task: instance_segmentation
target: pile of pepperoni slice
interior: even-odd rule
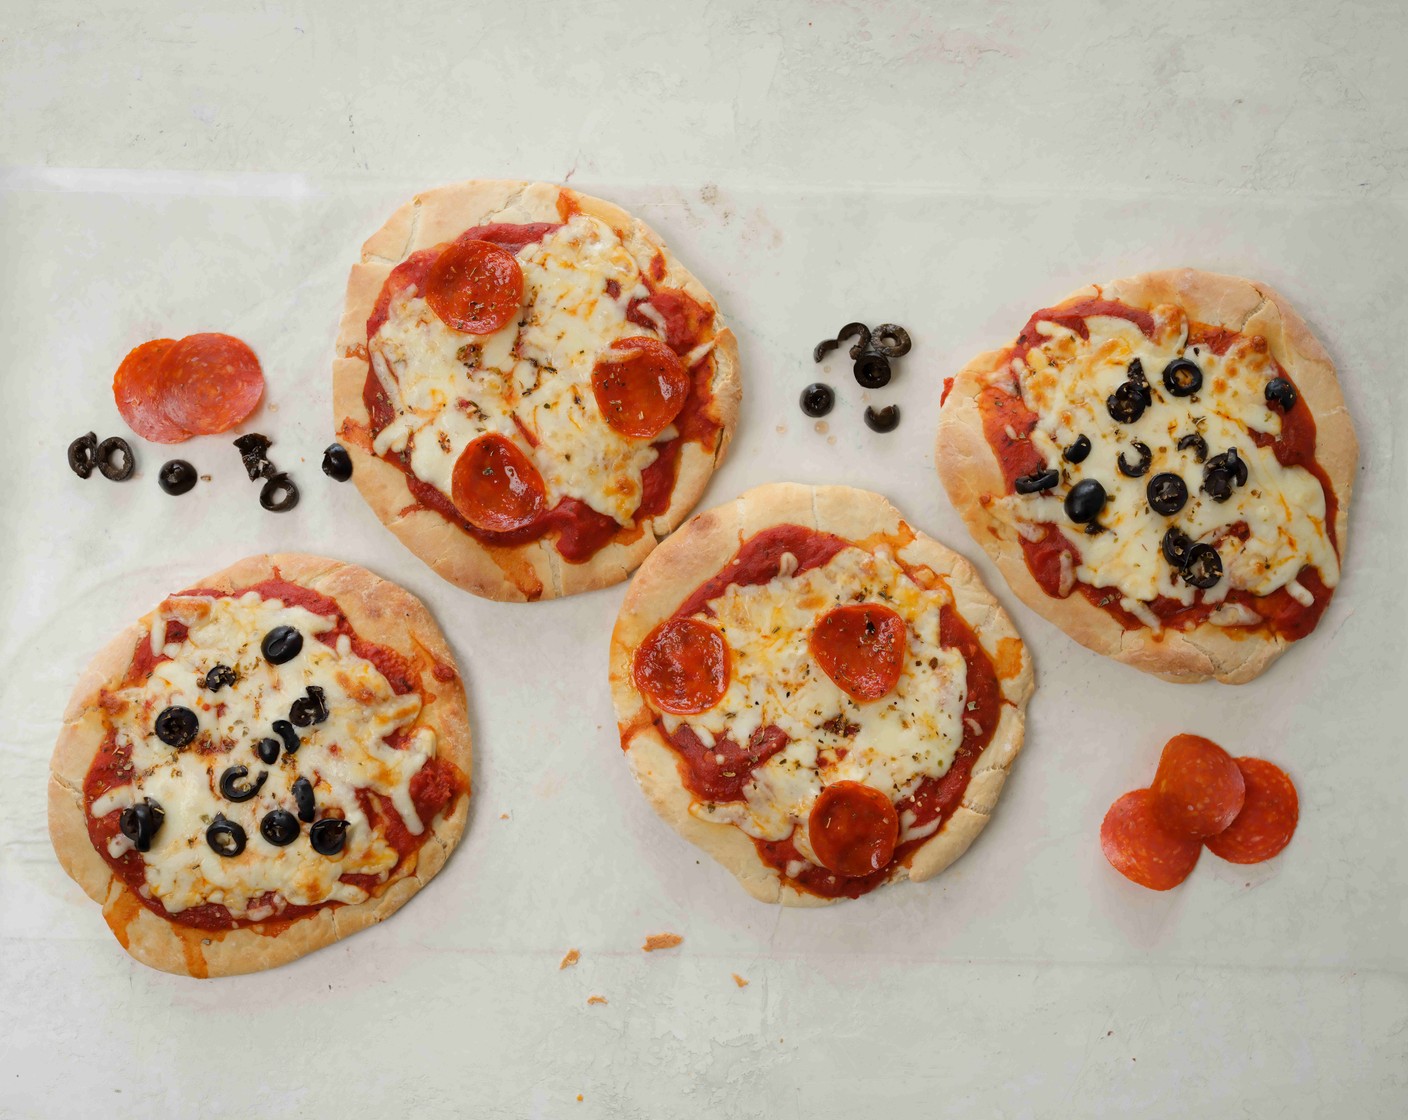
[[[1291,779],[1275,764],[1253,757],[1232,758],[1218,745],[1200,736],[1181,734],[1173,737],[1164,748],[1152,786],[1126,793],[1111,806],[1101,826],[1101,847],[1111,866],[1135,883],[1160,892],[1181,884],[1193,870],[1204,846],[1218,857],[1236,864],[1255,864],[1274,857],[1288,845],[1298,823],[1298,797]]]
[[[177,340],[157,339],[142,343],[128,354],[114,375],[113,390],[119,412],[132,430],[144,439],[161,444],[181,443],[195,435],[218,434],[234,428],[252,413],[263,395],[264,381],[261,365],[251,348],[238,338],[218,333],[200,333]]]

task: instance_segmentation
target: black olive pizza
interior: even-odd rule
[[[339,437],[352,455],[356,484],[377,514],[405,544],[447,579],[482,596],[519,601],[561,596],[619,582],[689,513],[729,443],[740,399],[736,344],[711,297],[646,225],[613,205],[551,184],[473,180],[425,192],[398,210],[366,243],[349,281],[334,370],[334,404]]]
[[[84,673],[71,699],[52,762],[49,796],[50,831],[61,865],[97,903],[117,939],[135,958],[158,969],[200,977],[243,973],[282,964],[393,914],[440,869],[464,829],[470,790],[470,739],[463,685],[444,637],[418,599],[361,568],[321,557],[287,554],[249,558],[168,598],[104,649]]]
[[[944,385],[936,460],[945,487],[973,533],[1024,601],[1088,647],[1170,680],[1246,682],[1315,628],[1339,582],[1357,453],[1355,433],[1329,355],[1283,298],[1262,283],[1190,270],[1151,273],[1084,289],[1032,315],[1013,343],[977,358]]]
[[[649,556],[632,581],[611,639],[610,678],[623,750],[634,774],[661,817],[723,864],[758,899],[811,906],[859,896],[892,879],[929,879],[962,854],[987,821],[1022,743],[1025,711],[1033,680],[1030,660],[1010,621],[965,560],[914,529],[879,495],[849,488],[774,484],[693,518]]]

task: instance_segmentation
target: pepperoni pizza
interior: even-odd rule
[[[811,906],[863,894],[890,880],[924,880],[943,870],[967,848],[987,820],[1021,744],[1032,675],[1030,661],[1010,621],[965,560],[911,528],[882,496],[848,488],[775,484],[695,517],[654,552],[633,579],[613,633],[610,675],[623,750],[638,781],[662,818],[721,862],[760,900]]]
[[[740,399],[736,344],[709,295],[645,224],[611,204],[554,185],[475,180],[426,192],[400,209],[367,243],[351,274],[334,369],[336,423],[355,464],[354,477],[367,501],[402,541],[447,579],[482,596],[519,601],[561,596],[619,582],[688,514],[728,445]]]
[[[1012,344],[979,357],[944,385],[936,461],[941,479],[972,532],[1026,603],[1092,649],[1171,680],[1246,682],[1316,626],[1339,580],[1357,452],[1355,435],[1330,358],[1286,301],[1267,286],[1238,278],[1181,269],[1086,288],[1032,316]]]
[[[201,977],[250,972],[286,962],[390,916],[439,870],[464,829],[469,793],[470,741],[463,687],[445,640],[419,601],[360,567],[311,556],[288,554],[249,558],[169,598],[101,651],[73,693],[52,761],[48,812],[53,845],[64,868],[101,907],[112,932],[131,955],[154,968]]]

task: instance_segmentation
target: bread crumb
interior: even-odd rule
[[[572,947],[560,961],[559,969],[562,970],[577,964],[580,958],[580,952],[576,949]]]
[[[608,1002],[606,998],[600,995],[592,995],[587,1000],[587,1005],[606,1005]]]
[[[500,814],[499,820],[507,820],[511,819],[509,813],[505,812]]]
[[[742,988],[748,986],[749,981],[736,973],[732,973],[732,977],[737,987]]]
[[[642,947],[643,951],[648,952],[672,948],[681,944],[683,940],[682,936],[671,933],[649,935]]]
[[[578,1093],[575,1099],[579,1102],[583,1102],[584,1098],[583,1094]]]

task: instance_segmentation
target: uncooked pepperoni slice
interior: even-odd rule
[[[176,425],[194,434],[218,434],[231,430],[249,416],[257,406],[264,390],[264,380],[260,363],[251,348],[240,339],[221,333],[201,333],[184,337],[167,350],[161,362],[159,375],[163,383],[165,412]]]
[[[1111,806],[1101,826],[1100,839],[1104,855],[1113,867],[1131,881],[1153,890],[1164,891],[1181,884],[1192,871],[1201,853],[1202,845],[1200,840],[1169,831],[1154,814],[1152,793],[1148,788],[1126,793]]]
[[[706,622],[688,617],[675,617],[657,626],[637,649],[633,661],[633,678],[637,688],[656,707],[674,715],[694,715],[708,710],[718,704],[728,689],[731,667],[729,648],[719,630]]]
[[[893,804],[882,791],[856,781],[839,781],[823,789],[809,816],[808,835],[813,852],[827,869],[845,877],[861,877],[881,870],[891,861],[898,839],[899,819]]]
[[[546,508],[546,489],[541,475],[520,449],[502,435],[488,434],[478,438],[468,445],[457,460],[452,477],[452,499],[455,506],[470,524],[479,529],[491,532],[509,532],[526,527],[537,519]]]
[[[592,387],[599,408],[611,429],[627,437],[645,439],[653,438],[668,426],[682,410],[690,387],[690,380],[674,351],[658,339],[639,336],[616,340],[596,361],[592,376]]]
[[[116,372],[113,383],[114,396],[121,417],[137,435],[154,443],[173,444],[188,440],[193,434],[174,422],[166,412],[164,383],[160,375],[163,358],[176,343],[174,339],[156,339],[141,344],[128,353]]]
[[[1235,761],[1220,746],[1201,736],[1180,734],[1169,740],[1162,753],[1151,790],[1155,812],[1161,822],[1172,831],[1198,838],[1214,836],[1228,827],[1242,809],[1245,789],[1243,776]]]
[[[487,241],[468,239],[455,241],[445,248],[430,266],[425,285],[425,298],[438,317],[456,331],[481,335],[493,333],[513,321],[519,312],[523,291],[523,273],[513,254]]]
[[[880,604],[852,604],[834,608],[821,617],[813,629],[808,641],[812,654],[830,679],[857,702],[873,701],[885,696],[895,687],[902,670],[907,641],[906,624],[896,612]]]
[[[1280,853],[1291,840],[1298,822],[1298,795],[1289,776],[1272,763],[1254,757],[1239,757],[1235,761],[1245,781],[1245,799],[1240,813],[1223,832],[1204,841],[1214,855],[1233,863],[1250,864],[1265,861]]]

